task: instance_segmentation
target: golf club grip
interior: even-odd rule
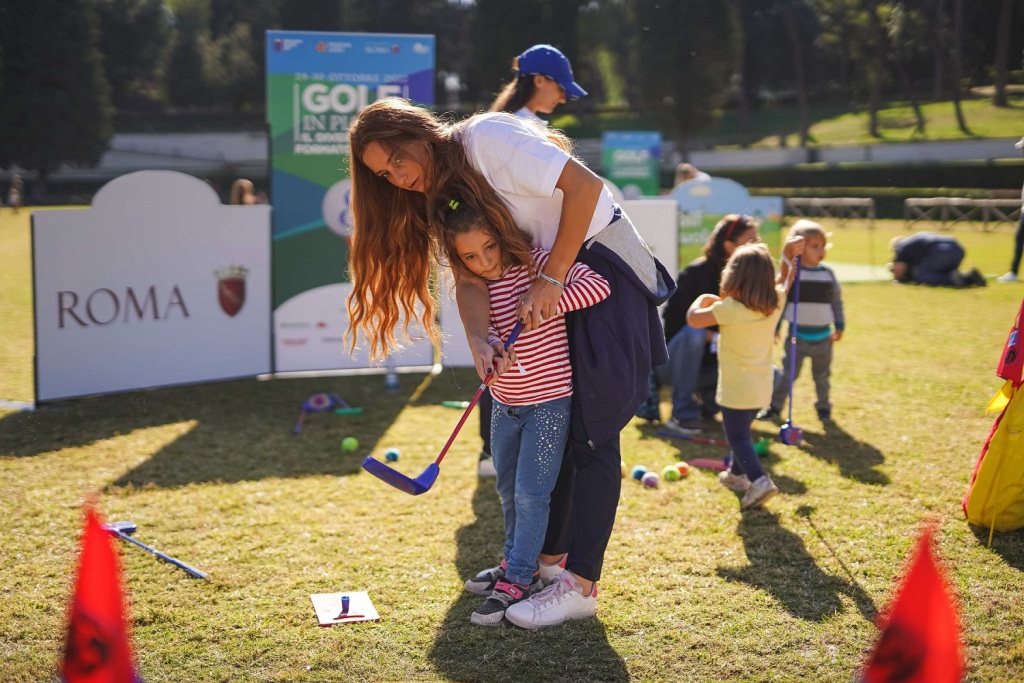
[[[153,548],[119,531],[115,531],[121,538],[134,544],[155,555],[159,558],[167,562],[180,568],[192,577],[204,579],[208,578],[208,574],[192,567]]]
[[[457,436],[468,417],[495,376],[493,372],[486,376],[483,382],[478,388],[472,399],[460,419],[451,435],[434,462],[439,465]],[[506,351],[514,344],[524,327],[524,323],[518,321],[513,327],[507,339],[504,343],[504,348]]]

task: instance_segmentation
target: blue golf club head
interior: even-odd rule
[[[439,464],[431,463],[419,476],[414,479],[402,474],[396,470],[368,455],[362,463],[362,468],[379,479],[396,488],[412,495],[419,495],[429,490],[436,480],[439,474]]]
[[[802,440],[803,430],[799,427],[792,425],[787,421],[787,422],[783,424],[780,430],[779,437],[783,444],[792,446],[799,445]]]

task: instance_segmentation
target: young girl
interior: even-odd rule
[[[569,268],[556,314],[544,320],[539,327],[519,335],[513,352],[516,363],[489,384],[494,399],[491,420],[491,442],[506,533],[502,577],[497,580],[489,598],[471,615],[471,623],[485,626],[501,624],[506,608],[530,595],[548,522],[550,496],[560,469],[567,436],[573,387],[564,313],[594,305],[610,294],[608,281],[580,262]],[[441,212],[441,254],[459,274],[485,278],[490,296],[488,335],[496,360],[503,356],[502,344],[518,320],[518,301],[547,263],[549,251],[531,248],[530,236],[522,230],[504,237],[489,224],[482,213],[463,199],[451,199]]]
[[[804,251],[804,237],[794,236],[787,239],[778,275],[768,248],[762,244],[745,244],[733,252],[722,273],[720,295],[706,294],[697,298],[687,312],[687,325],[697,328],[719,325],[719,377],[716,399],[722,410],[723,424],[733,454],[731,470],[719,474],[720,482],[730,490],[745,492],[740,505],[743,510],[761,505],[777,493],[778,489],[763,469],[753,447],[751,425],[762,403],[771,397],[773,385],[772,352],[775,331],[793,274],[792,259]]]

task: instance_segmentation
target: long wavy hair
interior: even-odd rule
[[[436,346],[440,338],[435,319],[436,305],[431,292],[432,254],[437,254],[439,209],[456,192],[484,214],[495,231],[511,244],[519,230],[504,202],[485,179],[470,163],[459,138],[466,123],[451,125],[404,99],[388,98],[377,101],[362,111],[349,129],[350,156],[351,206],[354,219],[349,268],[353,287],[347,303],[350,320],[350,352],[356,348],[360,332],[367,334],[371,360],[382,358],[399,345],[394,332],[400,321],[403,339],[408,339],[408,325],[418,318]],[[402,151],[421,162],[424,170],[426,194],[404,190],[375,175],[361,160],[368,145],[376,141],[388,152]],[[567,152],[572,148],[564,134],[550,130],[546,136]]]
[[[779,306],[778,296],[775,286],[775,265],[768,247],[762,243],[743,244],[734,251],[722,273],[720,292],[723,298],[730,297],[752,310],[760,312],[769,317]]]
[[[455,193],[439,210],[438,221],[440,232],[438,260],[449,263],[453,271],[458,271],[460,276],[475,277],[459,256],[455,241],[458,236],[479,229],[490,235],[495,240],[502,252],[505,267],[520,265],[527,266],[531,276],[535,274],[536,265],[531,253],[532,244],[531,235],[517,226],[511,231],[500,231],[492,227],[492,219],[500,219],[500,216],[488,216],[473,205],[471,200],[463,199],[469,193],[453,187]]]
[[[536,91],[533,75],[519,75],[503,87],[488,110],[494,112],[504,112],[513,113],[525,107]]]

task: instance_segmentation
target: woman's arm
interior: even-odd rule
[[[486,283],[482,278],[459,274],[454,271],[456,279],[456,301],[478,375],[482,381],[488,372],[497,371],[500,375],[514,359],[514,355],[501,356],[488,341],[489,312],[490,306],[489,293]]]
[[[564,167],[555,185],[563,192],[563,199],[558,230],[548,261],[542,272],[549,277],[563,284],[569,269],[574,262],[588,231],[603,188],[603,181],[575,159],[570,159]],[[518,316],[526,322],[524,332],[536,327],[544,320],[556,314],[563,289],[539,277],[522,298]]]
[[[718,324],[713,311],[710,307],[714,303],[721,300],[719,296],[712,294],[705,294],[698,297],[691,305],[688,310],[686,319],[689,326],[697,329],[710,327]]]

